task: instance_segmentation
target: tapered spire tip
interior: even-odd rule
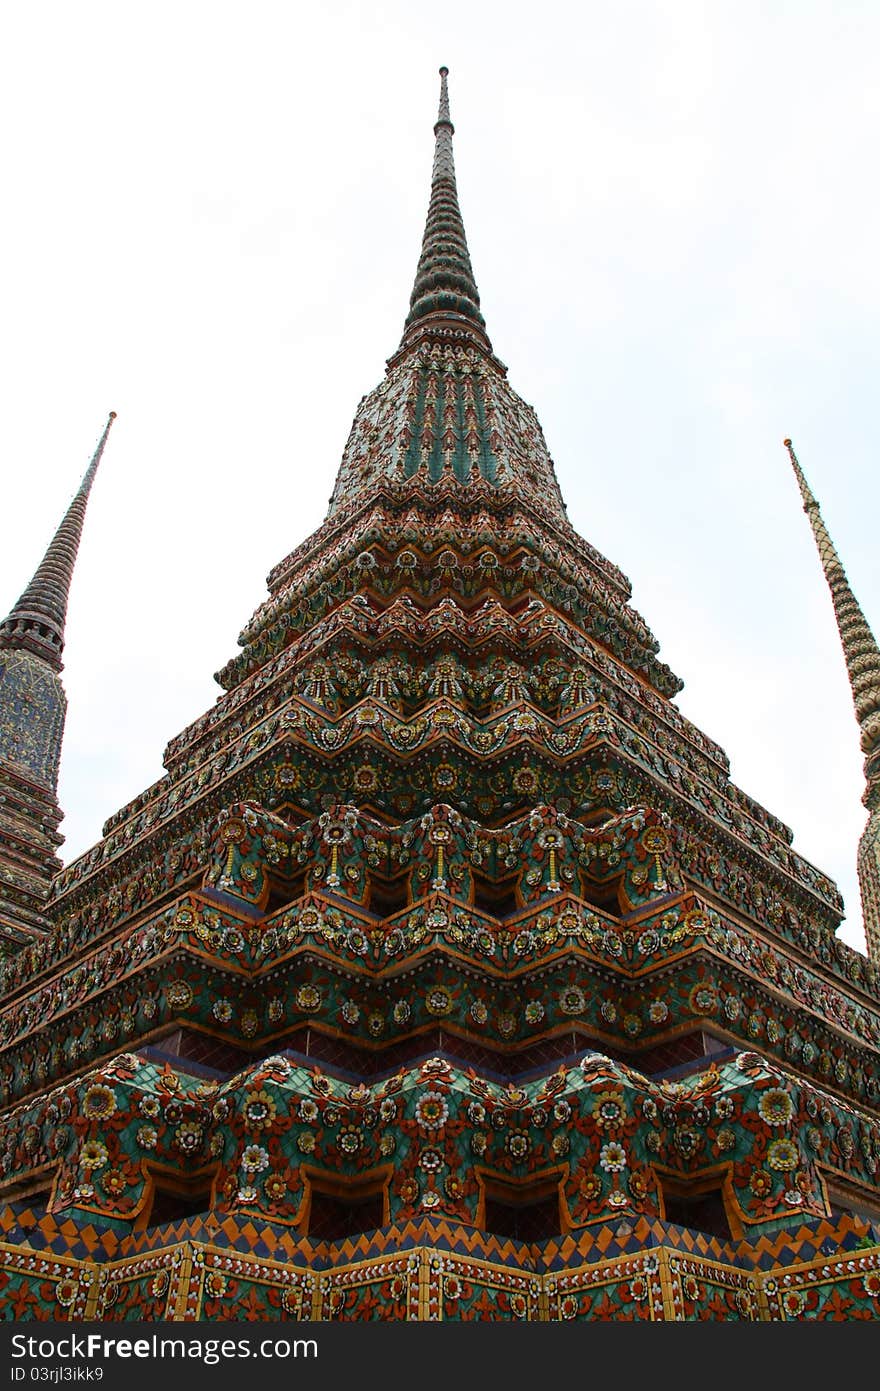
[[[827,529],[817,500],[811,490],[795,453],[791,440],[785,441],[831,596],[861,733],[862,750],[869,755],[875,754],[880,746],[880,652],[871,630],[853,593],[842,564]],[[880,768],[871,772],[868,783],[875,782],[880,791]]]
[[[0,622],[0,648],[27,648],[43,659],[58,672],[62,669],[61,656],[64,645],[64,632],[69,592],[89,495],[116,412],[111,412],[80,485],[33,578],[8,616]]]
[[[439,70],[441,82],[438,116],[434,129],[436,136],[440,127],[448,125],[451,133],[454,133],[454,127],[451,120],[447,83],[448,67],[442,66]]]
[[[408,346],[428,332],[454,334],[491,353],[491,344],[486,333],[458,200],[452,141],[454,129],[450,114],[447,82],[448,68],[444,65],[439,70],[441,81],[438,117],[434,127],[435,144],[430,201],[420,257],[401,346]]]

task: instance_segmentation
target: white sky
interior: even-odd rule
[[[0,336],[2,515],[0,610],[7,612],[31,575],[83,471],[110,409],[119,412],[90,505],[69,611],[65,679],[70,704],[60,790],[68,860],[95,842],[105,818],[161,774],[164,744],[220,694],[211,676],[236,650],[236,635],[264,596],[267,571],[321,522],[358,398],[377,383],[402,331],[427,205],[440,63],[449,64],[459,192],[488,329],[516,390],[538,409],[574,525],[632,578],[635,604],[661,642],[660,654],[686,682],[678,707],[728,750],[734,780],[795,828],[795,847],[838,881],[849,908],[842,936],[863,947],[854,858],[865,817],[858,735],[831,605],[781,439],[790,433],[868,619],[880,628],[880,577],[876,564],[880,198],[878,190],[880,6],[875,3],[668,0],[392,3],[115,3],[30,1],[0,19],[0,120],[3,124]]]

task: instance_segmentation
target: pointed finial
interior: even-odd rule
[[[860,841],[858,856],[858,873],[868,956],[876,963],[880,963],[880,652],[871,630],[851,589],[842,564],[825,526],[817,500],[809,487],[794,450],[791,439],[784,440],[814,536],[825,576],[829,586],[861,736],[866,786],[862,799],[869,812],[868,821]]]
[[[449,70],[446,66],[441,66],[439,72],[441,79],[441,86],[438,117],[435,127],[435,135],[437,125],[446,124],[450,127],[450,131],[454,134],[454,127],[451,121],[448,94],[447,81]]]
[[[825,525],[818,503],[808,484],[789,438],[784,443],[789,455],[829,588],[851,686],[856,714],[861,730],[861,746],[868,759],[867,773],[870,790],[874,782],[880,789],[880,767],[871,771],[872,756],[880,750],[880,652],[871,630],[853,593],[842,564]]]
[[[74,497],[31,581],[9,614],[0,624],[0,648],[27,648],[41,657],[58,672],[62,669],[61,656],[64,645],[64,632],[70,585],[79,545],[88,499],[116,412],[111,411],[92,458]]]
[[[454,127],[451,121],[447,81],[448,69],[444,66],[439,69],[441,81],[438,117],[434,127],[435,145],[430,200],[423,241],[401,347],[416,341],[429,329],[463,336],[491,354],[492,348],[486,332],[458,199],[452,144]]]

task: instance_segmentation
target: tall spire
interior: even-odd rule
[[[868,759],[880,749],[880,650],[851,588],[842,564],[824,523],[817,500],[810,489],[796,456],[790,439],[785,439],[789,454],[829,587],[851,686],[857,719],[861,730],[861,747]],[[873,775],[880,781],[880,766]]]
[[[865,761],[866,789],[862,799],[869,811],[869,819],[859,845],[858,868],[865,934],[869,954],[873,960],[880,961],[880,651],[871,629],[851,588],[842,564],[822,518],[818,502],[807,482],[789,438],[783,442],[787,448],[830,592],[850,682]]]
[[[67,703],[60,673],[69,590],[89,495],[115,413],[111,413],[86,473],[31,582],[0,628],[0,956],[29,939],[52,930],[45,910],[54,879],[61,866],[56,852],[63,839],[57,831],[63,816],[56,796]]]
[[[111,412],[85,475],[35,574],[8,616],[0,624],[0,650],[26,648],[42,658],[58,672],[62,669],[61,655],[64,647],[64,632],[70,585],[78,551],[87,504],[94,479],[116,412]]]
[[[447,82],[448,68],[440,67],[441,86],[438,118],[434,127],[435,147],[430,200],[421,251],[401,346],[408,346],[430,328],[458,331],[487,351],[491,351],[469,254],[457,193],[452,140],[454,129],[450,116]]]

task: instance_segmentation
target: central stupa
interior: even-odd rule
[[[101,842],[55,877],[41,912],[11,909],[0,1031],[3,1294],[10,1317],[94,1319],[752,1320],[877,1318],[880,1313],[878,971],[834,936],[843,910],[835,885],[793,851],[791,831],[730,781],[727,756],[672,704],[681,685],[631,601],[627,578],[571,527],[536,413],[513,391],[487,334],[458,203],[445,68],[442,72],[430,204],[409,314],[383,381],[359,405],[323,526],[271,571],[268,592],[221,673],[217,705],[167,745],[164,777],[107,821]],[[11,620],[0,632],[0,666],[24,630]],[[26,858],[26,812],[14,842]]]

